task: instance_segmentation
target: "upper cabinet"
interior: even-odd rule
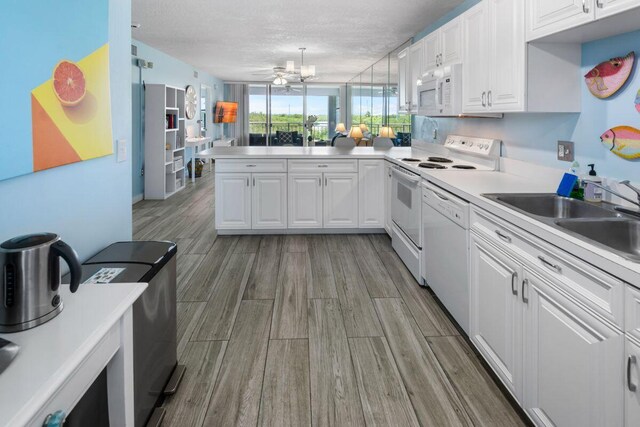
[[[423,42],[421,41],[401,51],[398,55],[398,109],[399,113],[407,113],[416,114],[418,109],[418,85],[422,75]]]
[[[409,104],[407,94],[408,92],[407,88],[409,64],[409,50],[408,48],[401,51],[398,55],[398,112],[407,114],[409,108]]]
[[[423,45],[422,54],[422,65],[421,74],[424,75],[428,72],[443,66],[462,62],[462,30],[461,19],[456,18],[425,37],[421,41]]]
[[[623,12],[640,6],[639,0],[527,0],[527,40],[531,41],[590,23],[603,18],[619,14]]]
[[[524,30],[525,8],[524,0],[484,0],[462,15],[463,89],[463,112],[469,114],[519,112],[580,112],[580,80],[581,52],[579,44],[548,44],[534,45],[526,43]],[[553,78],[549,78],[549,70],[554,70]]]

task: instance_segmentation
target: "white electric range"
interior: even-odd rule
[[[392,166],[392,188],[391,203],[392,231],[392,246],[416,279],[421,284],[423,275],[421,264],[421,254],[423,246],[422,217],[422,190],[420,171],[440,171],[464,173],[470,170],[494,171],[499,169],[499,160],[501,148],[501,140],[449,135],[444,144],[444,154],[432,155],[425,151],[425,156],[416,156],[417,150],[412,153],[415,157],[397,159],[402,164]]]

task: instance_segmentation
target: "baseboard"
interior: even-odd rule
[[[298,235],[311,234],[385,234],[386,230],[383,228],[333,228],[329,229],[323,228],[320,229],[303,228],[299,229],[261,229],[257,230],[247,229],[220,229],[216,230],[218,235],[279,235],[294,234]]]
[[[133,196],[132,201],[132,205],[137,203],[143,200],[144,199],[144,195],[142,194],[138,194],[140,195]]]

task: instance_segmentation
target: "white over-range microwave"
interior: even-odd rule
[[[440,116],[457,116],[462,115],[462,64],[455,64],[427,72],[423,77],[418,87],[418,115],[435,117]]]

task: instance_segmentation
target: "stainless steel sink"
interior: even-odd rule
[[[571,220],[556,220],[555,224],[562,228],[608,247],[628,258],[640,261],[640,221],[636,220],[620,218],[622,219]]]
[[[635,262],[640,262],[640,219],[630,210],[616,210],[618,206],[604,202],[596,204],[563,197],[552,194],[539,194],[518,193],[514,194],[483,194],[483,196],[522,213],[550,226],[564,231],[582,240],[616,253],[621,256]]]
[[[622,216],[614,210],[612,206],[609,208],[599,204],[598,205],[560,196],[553,194],[485,194],[485,196],[505,205],[512,207],[527,214],[549,218],[612,218]]]

